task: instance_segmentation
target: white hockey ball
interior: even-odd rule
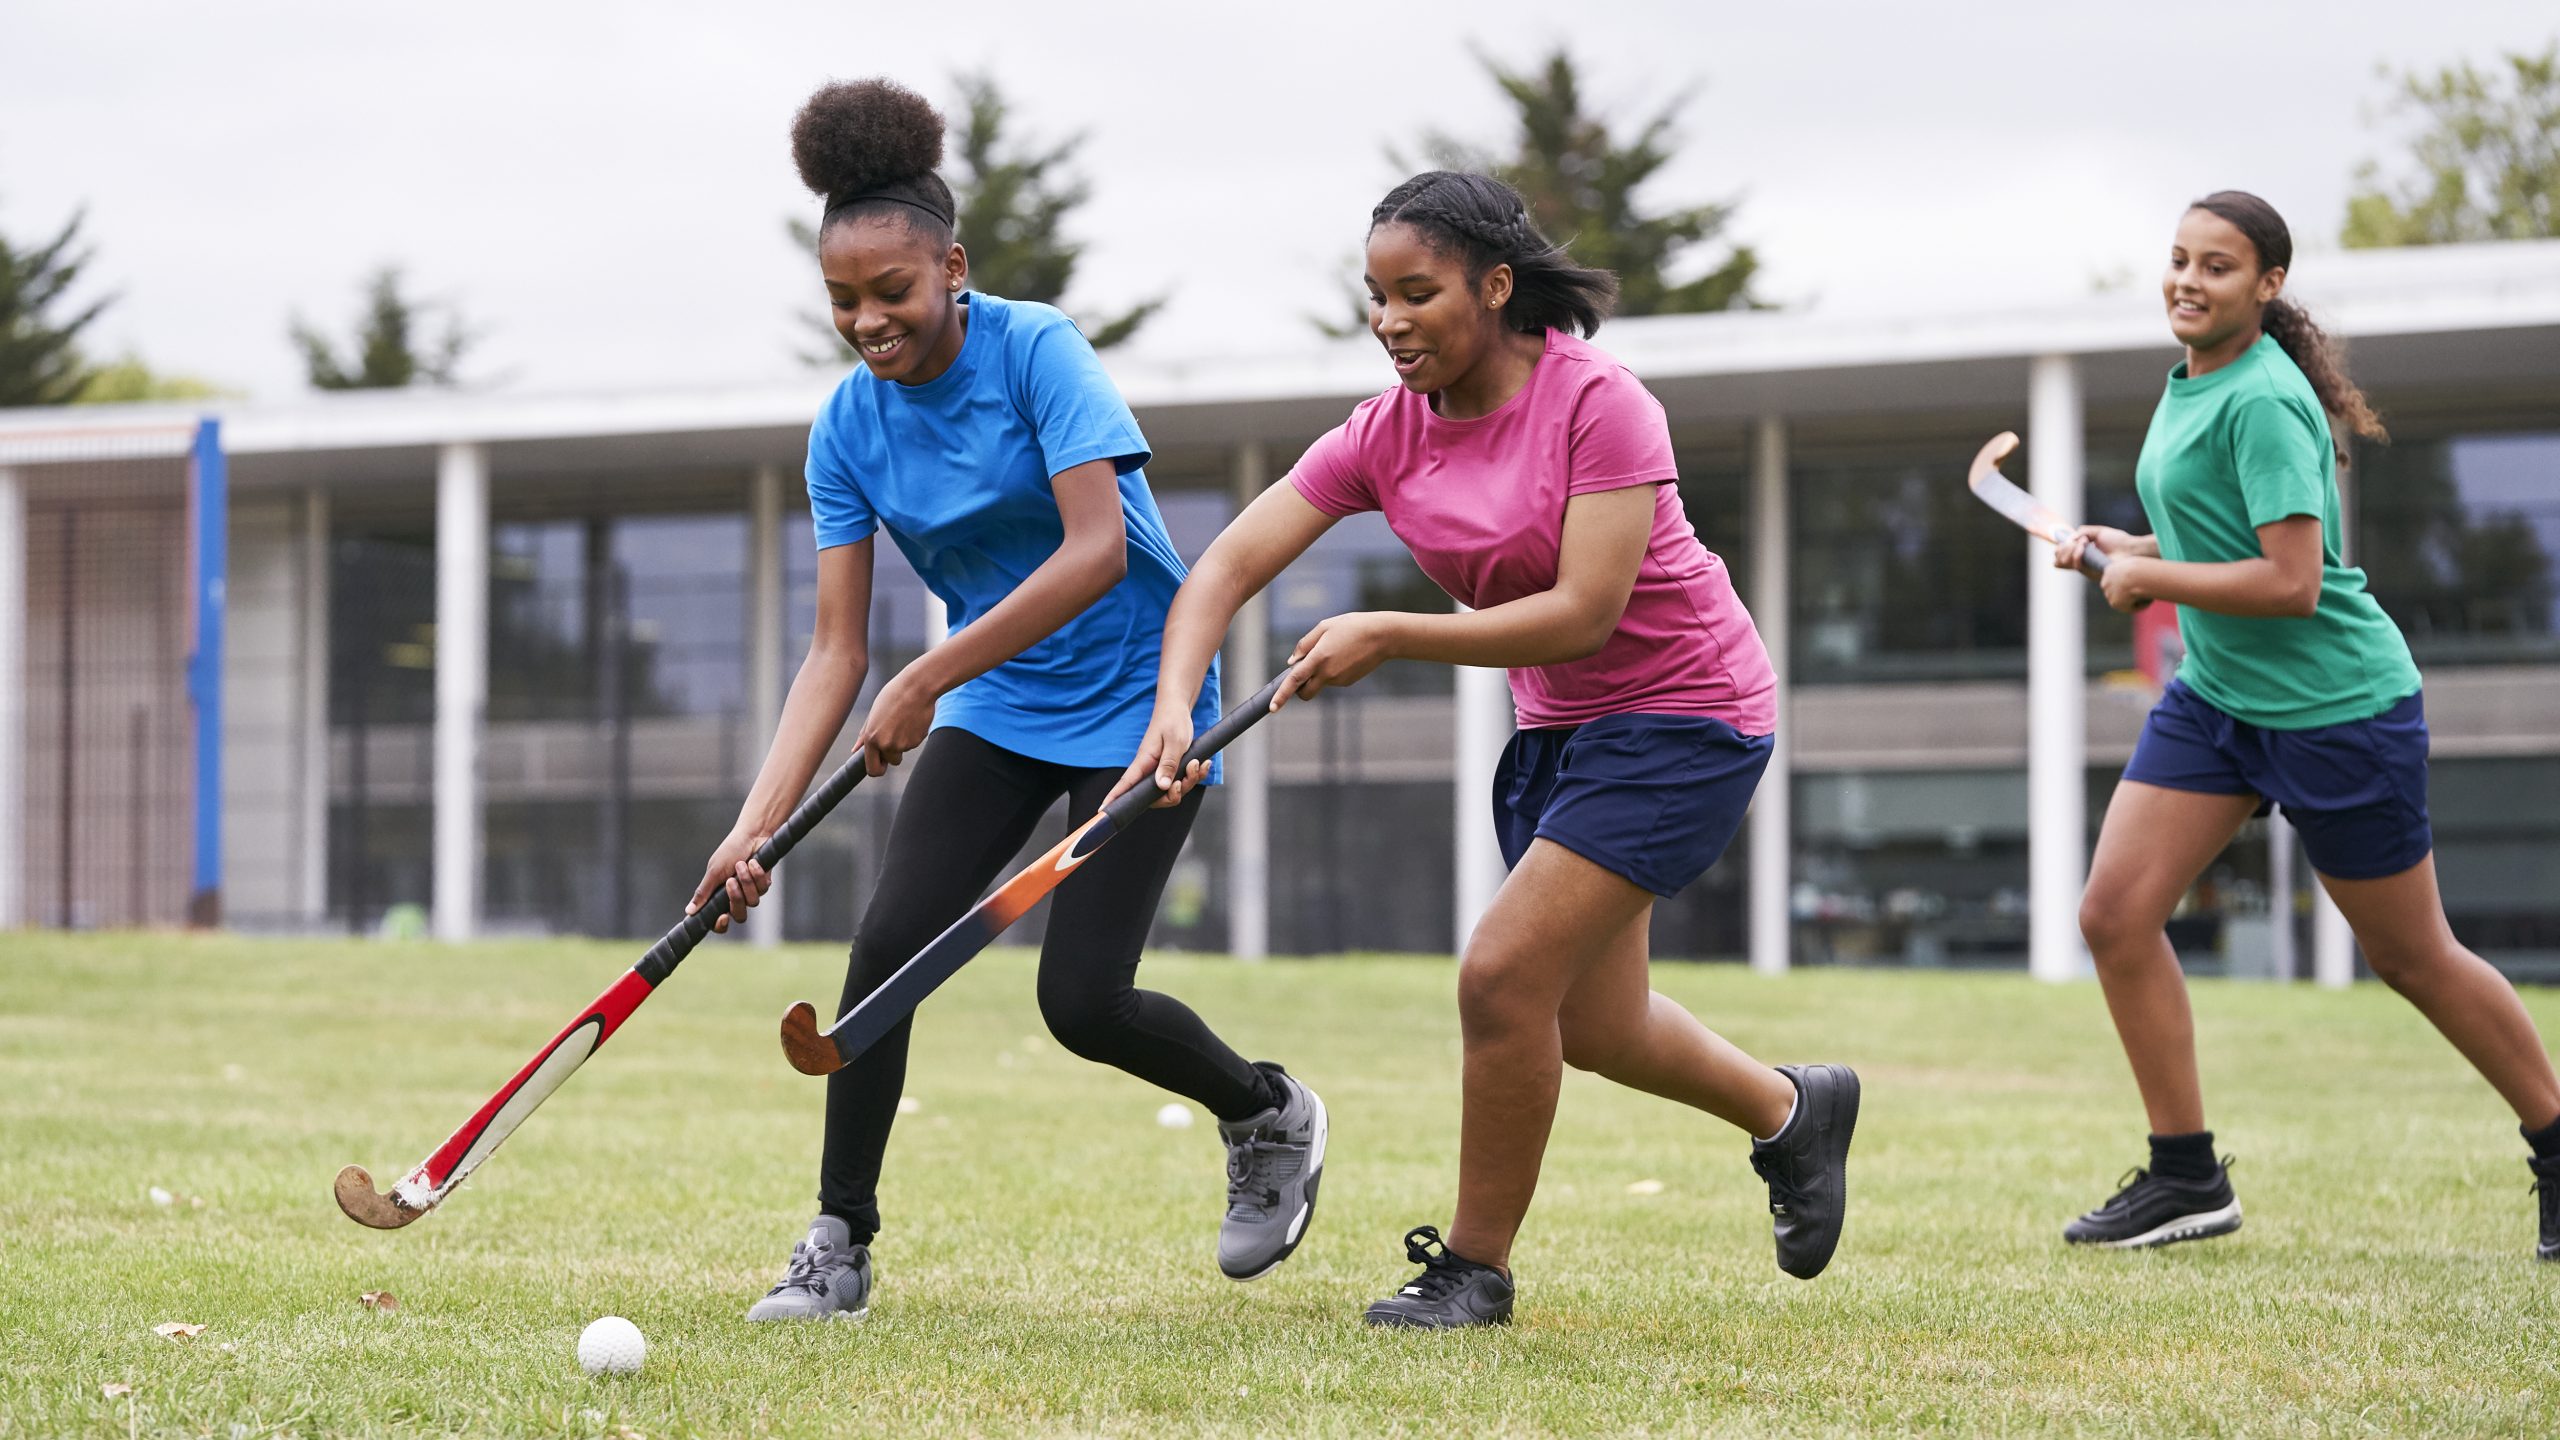
[[[577,1354],[580,1365],[590,1375],[637,1373],[641,1369],[646,1353],[646,1341],[634,1322],[619,1316],[607,1316],[594,1321],[582,1331],[577,1344]]]
[[[1169,1129],[1186,1129],[1192,1126],[1194,1118],[1190,1108],[1178,1102],[1169,1102],[1161,1107],[1156,1115],[1156,1123],[1161,1127]]]

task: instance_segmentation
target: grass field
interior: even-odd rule
[[[1145,974],[1194,1002],[1249,1053],[1284,1059],[1323,1090],[1335,1117],[1331,1162],[1312,1238],[1278,1274],[1244,1287],[1211,1263],[1223,1177],[1213,1129],[1156,1126],[1157,1092],[1064,1054],[1039,1033],[1025,954],[990,954],[928,1007],[890,1166],[876,1308],[865,1326],[746,1327],[740,1312],[771,1280],[809,1212],[821,1086],[786,1069],[772,1034],[787,999],[833,995],[841,962],[833,948],[707,949],[439,1212],[402,1233],[369,1233],[337,1215],[327,1183],[351,1159],[388,1178],[416,1161],[628,959],[628,948],[568,943],[471,946],[0,936],[0,1435],[1494,1434],[1519,1433],[2303,1435],[2553,1433],[2560,1425],[2553,1342],[2560,1269],[2531,1263],[2532,1203],[2516,1134],[2488,1090],[2387,991],[2198,985],[2207,1082],[2249,1218],[2236,1238],[2138,1256],[2065,1252],[2056,1232],[2140,1156],[2141,1117],[2094,988],[1986,976],[1847,972],[1768,981],[1731,968],[1663,967],[1657,983],[1763,1058],[1848,1060],[1867,1082],[1845,1246],[1829,1273],[1809,1285],[1778,1274],[1743,1141],[1697,1115],[1578,1076],[1569,1079],[1540,1200],[1516,1257],[1523,1303],[1510,1330],[1439,1337],[1366,1333],[1358,1307],[1403,1279],[1402,1230],[1446,1219],[1454,1182],[1457,1046],[1448,961],[1377,959],[1250,967],[1170,956]],[[636,1319],[653,1346],[639,1377],[590,1381],[571,1355],[578,1328],[605,1312]],[[2560,1028],[2560,996],[2532,993],[2545,1032]],[[169,1320],[206,1326],[192,1341],[154,1335]]]

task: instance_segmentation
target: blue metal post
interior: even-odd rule
[[[190,500],[194,583],[195,647],[189,663],[188,684],[193,707],[195,756],[193,875],[188,913],[190,924],[206,928],[220,924],[220,881],[222,869],[222,778],[223,672],[227,578],[227,469],[216,418],[206,417],[197,428],[190,464]]]

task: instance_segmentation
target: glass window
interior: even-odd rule
[[[2026,638],[2025,565],[2017,531],[1973,500],[1965,480],[1971,452],[1960,443],[1929,441],[1882,451],[1810,456],[1791,464],[1790,485],[1794,505],[1793,678],[1798,683],[1905,681],[2024,676]]]
[[[2560,556],[2560,430],[2401,438],[2388,445],[2359,445],[2349,483],[2357,514],[2353,559],[2367,572],[2370,590],[2402,630],[2422,665],[2560,660],[2560,582],[2556,582],[2554,556]]]
[[[1851,771],[1799,775],[1794,781],[1794,879],[1791,897],[1796,959],[1802,963],[2023,966],[2027,939],[2026,778],[2022,771],[1923,772]]]
[[[2560,982],[2560,897],[2551,881],[2560,871],[2560,756],[2431,761],[2429,793],[2440,889],[2456,937],[2515,977],[2543,983]]]

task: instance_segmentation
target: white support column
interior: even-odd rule
[[[1224,775],[1227,846],[1228,949],[1236,961],[1261,961],[1269,954],[1269,899],[1271,756],[1268,730],[1258,726],[1248,731],[1226,750]],[[1259,592],[1242,606],[1230,631],[1223,690],[1228,705],[1262,685],[1271,674],[1269,601]],[[1232,495],[1239,511],[1261,493],[1268,482],[1268,454],[1263,442],[1251,439],[1238,446],[1234,459]]]
[[[437,475],[434,766],[432,789],[432,933],[440,940],[465,941],[476,935],[480,917],[480,870],[483,848],[482,813],[478,763],[486,690],[489,523],[489,478],[486,450],[478,444],[454,443],[440,449]]]
[[[2313,955],[2314,977],[2319,985],[2329,988],[2351,987],[2355,977],[2355,945],[2352,930],[2343,914],[2315,876],[2313,920]]]
[[[1454,935],[1456,951],[1463,953],[1474,927],[1492,901],[1507,874],[1491,820],[1490,796],[1501,753],[1514,729],[1515,713],[1506,675],[1501,669],[1456,667],[1454,758]]]
[[[2271,814],[2267,821],[2269,856],[2268,900],[2270,927],[2270,977],[2279,982],[2292,982],[2300,976],[2295,940],[2294,901],[2296,882],[2296,856],[2295,831],[2281,814]]]
[[[924,646],[928,649],[940,646],[949,636],[949,616],[945,603],[928,589],[923,593]]]
[[[1749,964],[1756,973],[1785,974],[1791,966],[1792,778],[1789,709],[1790,642],[1789,515],[1787,432],[1784,419],[1771,415],[1758,422],[1752,451],[1750,507],[1755,580],[1749,606],[1776,675],[1776,736],[1768,766],[1752,799],[1747,903]]]
[[[298,635],[300,686],[297,727],[299,753],[296,833],[299,876],[296,897],[300,920],[315,927],[327,919],[331,735],[329,725],[331,567],[330,552],[330,502],[327,490],[314,486],[305,492],[302,509]]]
[[[2076,921],[2086,866],[2085,794],[2086,702],[2083,580],[2052,566],[2050,546],[2032,541],[2028,547],[2029,635],[2029,972],[2037,979],[2060,982],[2087,973],[2089,964]],[[2083,513],[2083,407],[2076,361],[2070,356],[2050,355],[2034,359],[2030,370],[2028,471],[2032,492],[2048,508],[2068,518]]]
[[[780,467],[765,464],[756,469],[750,484],[748,699],[746,733],[742,738],[743,774],[755,775],[778,729],[784,684],[786,605],[783,511],[784,483]],[[780,893],[781,873],[775,871],[772,886],[751,914],[745,929],[750,944],[760,949],[778,946],[784,938],[784,910]]]
[[[0,466],[0,932],[25,925],[24,864],[33,847],[26,844],[25,814],[26,732],[25,728],[27,583],[26,546],[26,506],[22,479],[17,471]]]

